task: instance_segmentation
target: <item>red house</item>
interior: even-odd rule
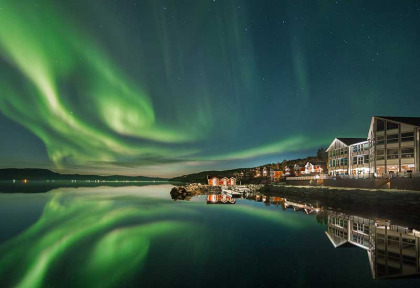
[[[217,177],[210,177],[212,178],[208,178],[208,185],[211,186],[235,186],[236,184],[236,178],[232,177],[230,178],[224,177],[221,179],[220,179]]]

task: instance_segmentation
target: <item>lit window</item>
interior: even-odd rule
[[[401,157],[404,158],[413,158],[414,156],[414,148],[403,148],[401,151]]]
[[[387,149],[387,159],[398,159],[398,149]]]

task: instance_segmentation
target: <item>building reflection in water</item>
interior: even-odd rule
[[[325,211],[318,207],[315,207],[310,204],[304,204],[288,200],[281,197],[271,197],[259,194],[250,193],[246,195],[246,199],[257,202],[261,202],[268,206],[273,205],[282,207],[283,210],[292,209],[297,212],[302,212],[308,214],[316,214],[316,220],[321,223],[327,223],[327,229],[326,234],[335,248],[350,246],[357,247],[366,250],[373,279],[387,278],[408,277],[420,277],[420,231],[392,224],[390,221],[368,219],[357,216],[340,213],[332,211]],[[225,194],[209,194],[207,197],[207,204],[235,204],[237,199]],[[184,195],[177,199],[188,200],[190,195]]]
[[[225,194],[209,194],[207,197],[207,204],[234,204],[236,203],[236,199],[232,197]]]
[[[366,250],[370,264],[373,279],[383,278],[406,277],[416,277],[420,276],[420,264],[419,249],[420,231],[399,226],[393,225],[388,221],[377,221],[356,216],[350,216],[342,213],[328,212],[328,227],[326,234],[335,248],[351,245],[359,247]]]
[[[420,277],[420,231],[392,224],[388,221],[374,220],[346,214],[329,211],[325,211],[312,205],[295,202],[279,197],[270,197],[263,195],[255,195],[255,201],[262,202],[266,205],[273,205],[280,206],[284,209],[292,209],[295,211],[301,211],[307,214],[316,214],[318,222],[327,223],[327,229],[326,233],[332,244],[336,247],[355,246],[363,249],[367,251],[373,279],[387,278],[408,277]],[[254,200],[253,197],[249,200]]]

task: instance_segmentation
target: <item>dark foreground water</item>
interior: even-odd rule
[[[205,195],[193,197],[188,201],[173,201],[169,196],[170,184],[157,186],[133,187],[61,188],[47,193],[37,194],[0,194],[0,287],[349,287],[420,287],[420,280],[416,278],[401,278],[408,272],[412,275],[419,271],[418,240],[411,231],[401,227],[398,232],[402,239],[391,238],[386,257],[378,249],[374,260],[368,252],[369,243],[372,239],[372,224],[369,219],[356,219],[352,216],[341,215],[296,209],[286,209],[284,201],[278,205],[278,199],[269,204],[237,198],[236,204],[208,205]],[[362,223],[371,228],[364,236],[359,247],[344,242],[348,226],[354,227],[352,222],[359,223],[355,227]],[[381,277],[390,275],[399,278],[390,280]],[[392,239],[399,242],[396,247],[391,245]],[[383,259],[387,266],[380,264]]]

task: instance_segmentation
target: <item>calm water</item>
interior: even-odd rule
[[[244,199],[237,199],[236,204],[226,205],[207,205],[205,195],[193,197],[188,201],[173,201],[169,196],[170,184],[157,186],[131,187],[62,188],[40,194],[0,194],[0,287],[140,287],[325,287],[420,287],[420,280],[416,278],[402,278],[395,280],[374,279],[367,251],[359,247],[333,248],[334,235],[329,239],[325,232],[329,231],[326,218],[314,213],[308,215],[304,212]],[[409,262],[413,259],[403,258]]]

